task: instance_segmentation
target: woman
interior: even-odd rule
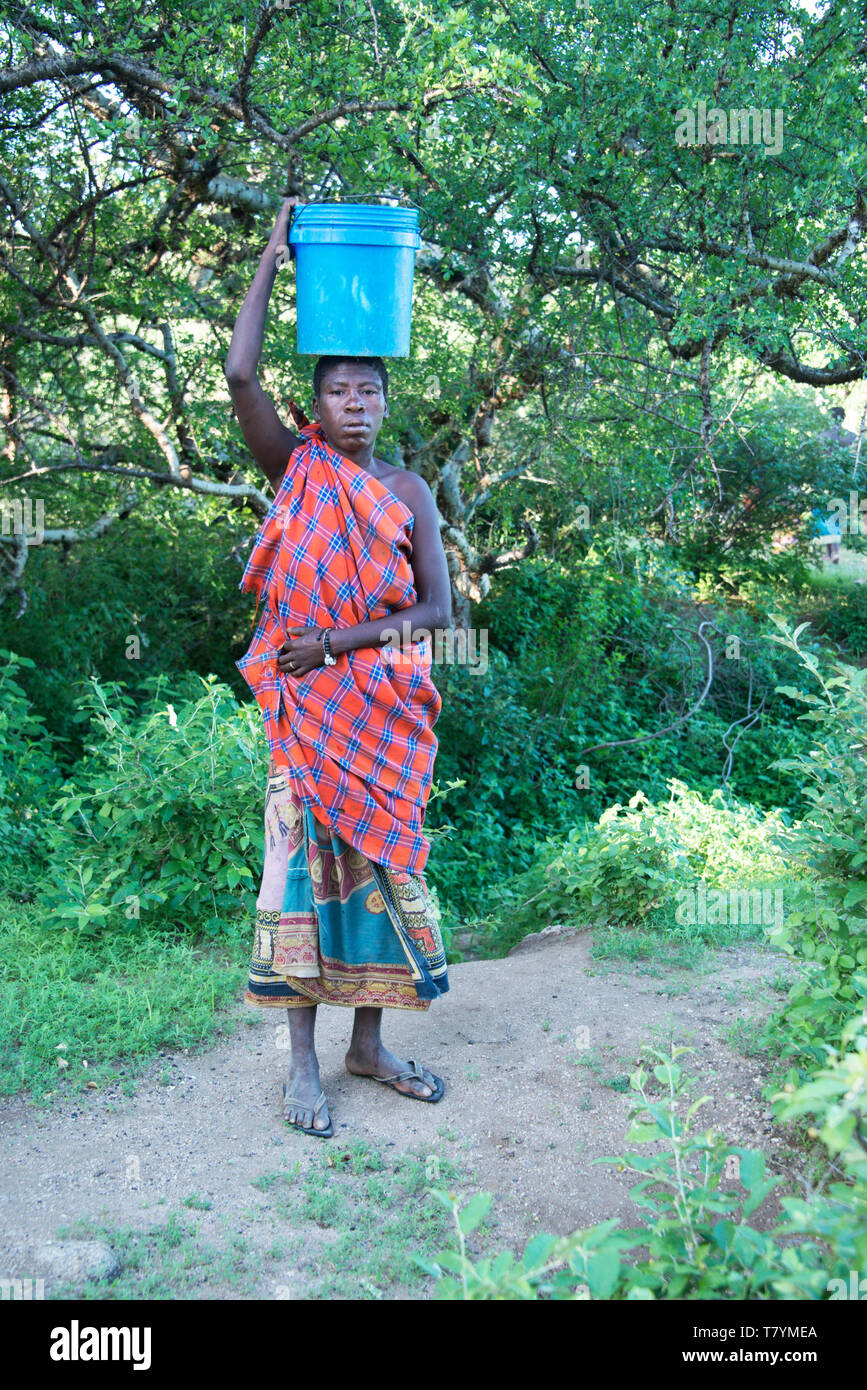
[[[381,359],[321,358],[314,372],[314,421],[309,424],[291,404],[299,434],[286,428],[257,378],[267,304],[285,247],[294,199],[285,201],[234,328],[225,371],[238,421],[247,445],[278,494],[255,540],[241,587],[257,591],[264,606],[250,649],[238,664],[262,708],[271,754],[265,816],[265,858],[247,1003],[288,1008],[292,1062],[284,1089],[286,1121],[309,1134],[329,1138],[333,1131],[314,1046],[316,1006],[327,1002],[356,1009],[346,1067],[352,1074],[371,1077],[414,1099],[436,1103],[445,1089],[439,1076],[388,1051],[380,1036],[383,1006],[423,1010],[448,987],[441,932],[422,874],[430,846],[422,831],[437,744],[433,730],[442,702],[431,678],[430,638],[411,643],[412,632],[432,631],[450,621],[450,584],[434,500],[423,478],[374,458],[375,439],[388,410],[388,376]]]

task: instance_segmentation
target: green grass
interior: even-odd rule
[[[840,566],[828,566],[811,574],[811,594],[806,603],[810,611],[803,616],[810,618],[813,631],[839,646],[857,659],[867,654],[867,556],[848,550],[841,550]]]
[[[458,1182],[461,1173],[453,1160],[425,1151],[389,1156],[364,1141],[353,1141],[320,1154],[303,1175],[298,1167],[261,1175],[252,1184],[269,1198],[268,1211],[280,1220],[325,1234],[325,1240],[301,1238],[294,1257],[306,1291],[302,1296],[319,1299],[375,1299],[400,1296],[400,1291],[416,1289],[426,1278],[415,1263],[415,1255],[429,1255],[451,1235],[448,1215],[429,1198],[427,1188]]]
[[[625,963],[652,962],[674,967],[696,969],[707,956],[707,944],[689,928],[673,926],[667,909],[661,908],[651,912],[639,926],[632,927],[610,924],[597,927],[593,934],[592,956],[596,959],[609,962],[621,961]]]
[[[418,1294],[430,1278],[418,1266],[415,1256],[429,1257],[453,1241],[450,1215],[430,1197],[429,1190],[466,1184],[453,1160],[427,1150],[388,1154],[361,1140],[336,1146],[255,1178],[250,1185],[267,1199],[255,1212],[259,1243],[231,1232],[229,1217],[224,1218],[225,1239],[201,1237],[201,1218],[172,1211],[165,1222],[140,1230],[95,1219],[79,1221],[58,1232],[59,1237],[99,1239],[111,1247],[122,1267],[115,1278],[53,1288],[50,1297],[116,1300],[217,1298],[388,1299]],[[182,1205],[206,1211],[211,1204],[192,1193]]]
[[[725,1041],[734,1049],[746,1056],[765,1056],[778,1054],[779,1046],[775,1042],[769,1021],[764,1018],[738,1018],[726,1029],[723,1035]]]
[[[598,1077],[604,1064],[598,1048],[594,1047],[570,1056],[568,1060],[571,1064],[591,1071]]]
[[[457,1183],[460,1171],[451,1160],[429,1153],[409,1153],[387,1162],[380,1152],[358,1143],[321,1157],[318,1167],[310,1170],[294,1215],[320,1225],[327,1222],[335,1237],[314,1256],[310,1296],[319,1299],[376,1299],[400,1296],[398,1291],[415,1289],[427,1279],[415,1262],[415,1256],[431,1256],[445,1241],[451,1244],[451,1225],[447,1213],[429,1198],[426,1188]]]
[[[262,1257],[250,1241],[231,1233],[224,1244],[202,1241],[198,1225],[173,1212],[166,1222],[143,1231],[130,1227],[118,1227],[92,1219],[79,1221],[59,1232],[60,1236],[104,1241],[114,1251],[121,1265],[120,1273],[110,1280],[89,1280],[83,1285],[63,1284],[53,1288],[50,1297],[58,1300],[73,1297],[89,1300],[157,1300],[231,1297],[252,1298],[262,1276]],[[279,1258],[272,1251],[270,1259]]]
[[[606,961],[623,961],[629,964],[647,962],[693,970],[707,963],[711,952],[747,942],[761,942],[766,939],[763,925],[737,922],[703,923],[682,926],[675,923],[675,903],[664,903],[651,911],[639,925],[629,926],[609,924],[594,929],[592,953],[594,958]],[[790,878],[772,885],[783,890],[785,904],[789,903],[797,887],[794,879]]]
[[[80,1092],[92,1081],[97,1088],[120,1080],[130,1091],[135,1078],[162,1048],[181,1049],[205,1045],[232,1024],[223,1011],[243,994],[248,948],[219,941],[199,946],[177,934],[148,932],[140,922],[127,932],[108,932],[84,938],[75,931],[46,930],[33,907],[0,900],[3,946],[0,956],[0,1093],[30,1092],[36,1102],[46,1104],[53,1095]]]

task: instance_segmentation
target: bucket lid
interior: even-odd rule
[[[418,231],[418,212],[416,208],[390,207],[385,205],[331,202],[333,203],[303,204],[296,212],[290,231],[290,242],[337,241],[351,243],[355,234],[365,243],[375,243],[381,240],[383,244],[420,246],[421,240]]]
[[[299,224],[303,220],[304,224],[338,226],[369,226],[380,225],[397,230],[418,230],[418,213],[417,208],[344,202],[326,202],[320,203],[303,204],[296,210],[293,226]]]

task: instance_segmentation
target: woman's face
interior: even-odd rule
[[[375,370],[356,364],[345,363],[334,366],[325,373],[320,386],[320,393],[314,402],[314,418],[321,421],[329,442],[334,449],[350,456],[372,448],[388,408],[379,375]]]

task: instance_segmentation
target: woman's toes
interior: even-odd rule
[[[412,1079],[406,1082],[401,1085],[400,1089],[405,1089],[407,1093],[410,1093],[423,1098],[432,1094],[434,1088],[424,1081]]]

